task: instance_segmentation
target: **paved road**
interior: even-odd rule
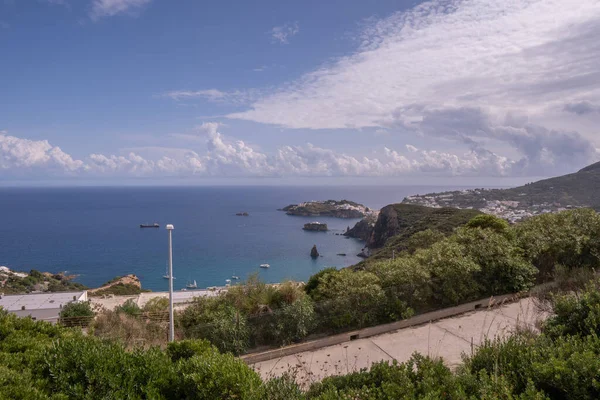
[[[531,299],[528,298],[496,308],[476,311],[424,325],[404,329],[389,333],[327,347],[314,351],[305,352],[257,363],[252,366],[265,380],[288,372],[293,373],[300,384],[306,385],[332,375],[341,375],[367,368],[373,363],[381,360],[405,362],[416,352],[436,358],[441,357],[449,367],[454,367],[461,363],[461,354],[471,354],[471,347],[475,348],[487,338],[504,337],[519,329],[527,328],[536,329],[536,323],[546,318],[546,314],[538,311]]]

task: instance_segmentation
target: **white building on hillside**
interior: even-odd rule
[[[0,294],[0,307],[20,317],[30,316],[35,320],[42,320],[54,323],[58,321],[61,310],[67,304],[73,302],[88,301],[87,291],[81,291],[79,292],[60,292],[50,293],[30,294],[8,295]]]

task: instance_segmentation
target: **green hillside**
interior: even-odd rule
[[[452,233],[455,228],[464,225],[475,216],[483,213],[476,210],[464,210],[452,208],[432,208],[423,206],[399,203],[389,205],[381,209],[379,216],[372,230],[368,233],[367,246],[371,249],[372,255],[365,261],[358,265],[363,265],[372,261],[391,258],[393,250],[397,254],[408,249],[410,245],[409,239],[416,233],[431,230],[432,234],[445,235]],[[348,234],[352,237],[352,229]]]

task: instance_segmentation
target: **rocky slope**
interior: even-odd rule
[[[54,292],[75,291],[88,289],[83,285],[72,280],[75,276],[62,273],[54,274],[46,272],[40,272],[32,269],[29,273],[13,271],[6,266],[0,266],[0,293],[11,294]]]

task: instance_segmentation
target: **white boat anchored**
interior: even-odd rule
[[[168,265],[168,261],[166,267],[166,272],[164,276],[163,274],[163,278],[165,279],[169,279],[170,278],[169,274]],[[174,276],[173,279],[176,279]]]
[[[189,282],[189,280],[187,284],[186,283],[186,288],[189,289],[196,289],[197,287],[197,285],[196,280],[193,280],[193,282]]]
[[[262,268],[266,269],[270,267],[270,265],[266,263],[263,264],[262,265],[261,263],[260,268]]]
[[[239,276],[233,275],[231,279],[234,280],[238,280],[241,278]]]

